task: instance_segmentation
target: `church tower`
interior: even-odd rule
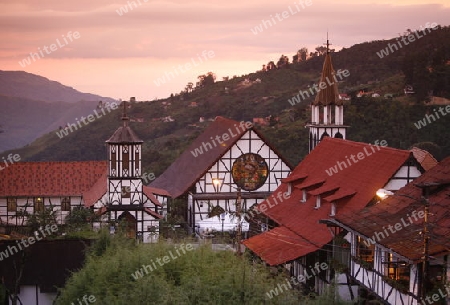
[[[141,166],[142,140],[138,138],[131,128],[128,125],[129,119],[126,113],[126,102],[123,100],[123,112],[122,119],[123,125],[117,129],[110,139],[106,141],[108,149],[108,196],[109,210],[125,210],[142,207],[143,201],[143,191]]]
[[[329,42],[327,38],[327,49],[318,91],[317,95],[311,105],[311,123],[305,126],[309,128],[309,151],[311,152],[324,136],[328,136],[346,139],[346,130],[349,126],[343,125],[343,102],[339,95],[337,83],[342,77],[340,74],[338,78],[333,68],[329,48]]]

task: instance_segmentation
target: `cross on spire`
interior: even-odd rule
[[[123,126],[126,127],[128,125],[128,121],[129,119],[126,112],[126,101],[123,101],[123,112],[122,116]]]
[[[329,43],[328,34],[328,29],[327,31],[327,39],[326,43],[323,44],[326,45],[327,50],[326,53],[329,54],[330,52],[329,46],[333,44]]]

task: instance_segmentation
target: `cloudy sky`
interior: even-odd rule
[[[392,38],[408,29],[414,30],[433,22],[443,25],[450,25],[450,0],[371,0],[345,0],[341,1],[319,0],[208,0],[165,0],[79,0],[75,1],[59,0],[0,0],[0,70],[21,70],[47,77],[84,92],[125,99],[134,96],[139,100],[151,100],[157,97],[162,98],[181,91],[188,82],[197,82],[197,76],[211,71],[216,73],[218,81],[225,76],[242,75],[261,69],[262,64],[278,59],[282,53],[291,58],[301,46],[312,50],[326,40],[327,29],[334,48],[338,49],[367,41]],[[164,77],[165,83],[157,82]],[[32,59],[30,53],[35,53]]]

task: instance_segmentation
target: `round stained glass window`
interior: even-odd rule
[[[260,155],[251,153],[247,153],[242,155],[235,160],[233,164],[232,171],[232,176],[235,184],[247,191],[252,191],[257,189],[261,187],[265,182],[267,178],[269,172],[267,164],[264,159]]]

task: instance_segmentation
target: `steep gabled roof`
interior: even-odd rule
[[[185,193],[221,158],[249,129],[253,130],[258,136],[264,140],[271,149],[275,151],[280,158],[289,166],[289,163],[266,141],[262,135],[253,128],[246,129],[244,123],[218,116],[205,130],[198,138],[194,140],[190,146],[170,165],[168,169],[148,186],[164,190],[174,199]],[[216,136],[221,136],[228,133],[229,139],[221,144],[216,140]],[[207,146],[208,150],[204,151]]]
[[[0,197],[12,196],[16,197],[27,196],[80,196],[92,187],[95,183],[106,171],[107,161],[78,161],[74,162],[20,162],[12,164],[0,172]]]
[[[424,247],[422,232],[424,227],[424,214],[417,215],[424,212],[424,202],[421,198],[422,194],[422,187],[428,185],[432,187],[428,197],[429,207],[428,225],[429,233],[429,255],[434,256],[448,254],[450,250],[450,156],[407,185],[396,192],[394,196],[389,197],[375,205],[352,214],[338,215],[336,220],[366,237],[373,238],[375,233],[379,232],[374,241],[413,261],[420,261],[423,255]],[[386,230],[388,234],[384,231],[390,226],[394,227],[396,224],[400,224],[401,230]]]
[[[362,209],[374,198],[377,190],[385,186],[390,179],[411,156],[411,152],[385,147],[378,147],[367,144],[325,137],[311,153],[304,159],[272,194],[257,207],[279,225],[288,229],[301,240],[305,240],[318,249],[331,241],[332,235],[326,226],[319,223],[319,220],[329,218],[331,211],[330,201],[336,204],[337,215],[353,213]],[[243,243],[262,258],[264,255],[278,258],[266,262],[276,265],[292,260],[292,256],[300,257],[315,250],[305,252],[301,246],[302,242],[284,255],[281,251],[277,250],[278,241],[271,238],[266,238],[262,235],[253,237]],[[288,192],[288,183],[292,183],[291,193],[289,199],[273,206],[269,203],[277,202],[275,198],[278,192]],[[348,163],[352,155],[357,157],[358,153],[364,153],[364,158],[360,160],[355,157],[356,161],[345,168],[341,165],[342,169],[337,168],[337,162]],[[316,197],[310,194],[320,193],[322,200],[321,207],[316,208]],[[309,193],[306,202],[302,202],[304,189]],[[278,253],[269,254],[264,253],[268,248]],[[330,172],[330,167],[336,167],[336,172]],[[261,209],[261,205],[265,205],[266,209]],[[289,179],[292,175],[293,179]]]
[[[342,105],[343,103],[339,95],[337,84],[335,77],[335,72],[332,64],[331,57],[328,51],[325,56],[325,59],[319,84],[319,87],[321,83],[327,84],[325,88],[320,90],[316,96],[314,102],[313,100],[313,105]]]

